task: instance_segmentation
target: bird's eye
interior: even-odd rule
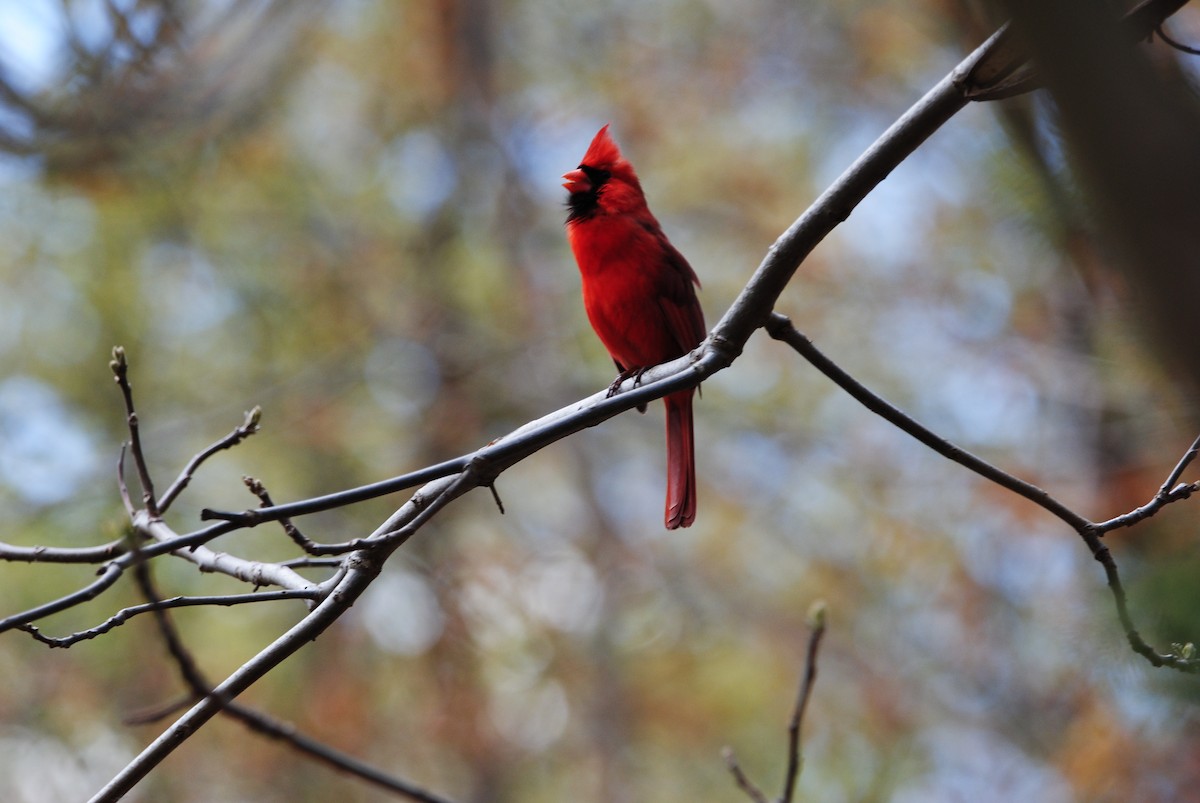
[[[611,172],[607,170],[586,165],[580,165],[578,169],[582,170],[595,187],[598,187],[606,182],[611,176]]]

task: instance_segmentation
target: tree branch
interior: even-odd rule
[[[804,673],[791,719],[788,726],[789,742],[788,761],[781,803],[792,803],[797,779],[804,763],[801,748],[801,728],[817,675],[817,658],[822,639],[826,629],[826,607],[824,601],[819,600],[811,606],[808,616],[810,634],[807,647]]]
[[[1127,599],[1115,560],[1101,540],[1106,525],[1098,525],[1067,507],[1038,487],[1017,478],[944,439],[902,412],[855,380],[816,348],[808,338],[794,328],[785,316],[773,312],[768,323],[768,332],[774,337],[788,344],[810,363],[863,405],[938,453],[991,481],[1031,501],[1072,527],[1083,540],[1096,560],[1102,565],[1117,608],[1118,616],[1131,647],[1155,666],[1166,666],[1188,673],[1200,673],[1200,659],[1180,655],[1159,653],[1144,640],[1136,628],[1128,611]],[[1113,521],[1134,517],[1139,521],[1150,516],[1168,502],[1188,497],[1194,486],[1179,486],[1164,497]],[[1198,446],[1194,443],[1171,476],[1177,477],[1191,460]],[[1119,523],[1109,528],[1128,525]]]
[[[177,608],[204,606],[222,606],[226,607],[250,603],[267,602],[290,599],[313,600],[320,594],[316,588],[306,589],[286,589],[240,594],[197,596],[179,596],[149,602],[123,608],[96,626],[61,637],[52,637],[42,634],[36,626],[19,624],[18,628],[28,633],[36,640],[53,648],[68,648],[77,643],[105,634],[142,614]]]
[[[73,564],[89,564],[102,563],[124,553],[128,549],[127,539],[121,538],[99,546],[78,548],[60,548],[44,546],[19,546],[0,542],[0,560],[15,562]]]
[[[116,545],[58,552],[59,562],[97,562],[107,560],[98,579],[76,593],[1,621],[0,630],[18,627],[36,634],[32,621],[98,595],[132,566],[142,582],[149,582],[145,562],[169,552],[193,562],[203,571],[218,571],[255,585],[272,584],[282,588],[273,598],[303,598],[317,602],[312,611],[260,653],[203,696],[98,793],[94,800],[116,800],[239,694],[339,619],[378,574],[384,561],[454,499],[479,486],[493,487],[498,474],[553,442],[672,392],[692,387],[736,361],[748,339],[761,327],[788,343],[867,406],[940,453],[1042,507],[1076,529],[1105,569],[1130,644],[1153,663],[1196,672],[1195,660],[1156,653],[1141,640],[1129,617],[1115,562],[1100,540],[1105,525],[1094,525],[1041,490],[946,442],[861,386],[825,358],[774,309],[779,297],[806,256],[883,180],[971,99],[982,99],[983,66],[1000,67],[989,79],[1012,77],[1024,58],[999,31],[953,70],[880,136],[773,244],[755,272],[709,336],[694,353],[647,371],[641,384],[609,398],[604,391],[530,423],[469,454],[370,485],[277,506],[261,495],[266,507],[238,512],[203,510],[201,518],[219,523],[181,535],[164,523],[160,515],[178,498],[204,460],[257,431],[258,418],[252,410],[242,426],[193,457],[161,499],[157,498],[143,451],[124,351],[116,347],[111,365],[124,399],[131,452],[142,488],[143,510],[131,511],[134,532],[122,555],[95,557]],[[320,585],[303,578],[289,564],[255,562],[213,551],[206,545],[220,536],[271,521],[280,521],[301,548],[350,549],[334,576]],[[290,525],[292,518],[419,487],[424,486],[369,536],[339,545],[317,545]],[[800,769],[799,728],[812,683],[807,674],[793,717],[795,728],[784,794],[790,796]],[[1138,521],[1196,488],[1180,485],[1158,495]],[[0,544],[0,559],[42,560],[32,551]],[[167,605],[146,586],[149,610],[165,621]],[[810,644],[810,660],[815,662],[818,636]],[[1168,2],[1146,2],[1156,8],[1167,8]]]
[[[77,591],[20,613],[8,616],[0,621],[0,633],[26,625],[31,622],[62,611],[91,600],[110,587],[122,576],[125,567],[117,561],[112,561],[99,570],[99,578]]]
[[[1051,496],[1047,492],[1004,471],[938,435],[868,389],[815,347],[811,340],[795,328],[787,317],[778,313],[772,313],[767,324],[768,335],[792,347],[797,353],[856,400],[873,412],[942,456],[1033,502],[1077,530],[1091,527],[1090,522]]]
[[[366,565],[347,573],[332,593],[307,616],[232,674],[178,719],[90,799],[94,803],[117,801],[127,793],[148,773],[203,725],[222,709],[222,700],[231,700],[272,669],[307,643],[315,639],[344,613],[362,593],[378,571],[378,565]]]
[[[1183,473],[1200,452],[1200,437],[1198,437],[1176,465],[1156,494],[1147,504],[1127,513],[1096,525],[1097,530],[1103,535],[1113,530],[1134,525],[1158,512],[1164,505],[1187,498],[1200,489],[1200,482],[1177,484]]]
[[[822,599],[811,604],[807,617],[810,632],[807,646],[804,671],[801,679],[797,698],[788,725],[788,756],[782,793],[777,803],[793,803],[796,783],[803,765],[801,746],[801,727],[815,683],[819,648],[826,629],[826,605]],[[722,751],[727,766],[739,788],[755,803],[770,803],[764,792],[744,772],[731,748],[727,747]]]
[[[312,612],[238,669],[178,719],[124,768],[92,798],[92,803],[118,800],[164,759],[221,710],[223,700],[232,700],[238,695],[309,642],[314,640],[343,615],[377,576],[385,560],[404,540],[466,489],[460,480],[443,478],[427,485],[387,520],[370,538],[378,545],[374,550],[361,550],[347,557],[344,573],[330,592]]]
[[[261,408],[257,406],[247,412],[243,424],[193,457],[188,463],[177,478],[159,500],[159,513],[165,513],[178,495],[186,488],[195,472],[205,461],[220,451],[234,447],[250,436],[260,431]]]
[[[220,700],[224,714],[238,721],[256,733],[281,742],[321,763],[404,797],[424,803],[446,803],[448,802],[415,785],[392,776],[297,731],[293,725],[280,722],[265,714],[231,700]],[[191,703],[214,695],[211,686],[167,613],[168,606],[160,598],[146,562],[135,565],[135,576],[150,609],[154,611],[160,634],[190,693]],[[178,709],[179,703],[153,713],[166,715]],[[274,594],[241,596],[273,596],[296,593],[285,591]],[[236,604],[221,602],[216,604]]]
[[[112,350],[113,360],[109,363],[116,382],[121,391],[125,406],[127,427],[130,435],[130,448],[138,474],[143,493],[143,503],[148,513],[155,518],[160,514],[155,495],[152,479],[146,463],[141,443],[139,421],[134,405],[131,386],[128,379],[128,367],[124,347],[118,346]]]

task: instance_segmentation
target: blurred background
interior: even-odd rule
[[[656,0],[652,2],[465,0],[294,2],[0,0],[0,541],[82,547],[117,537],[123,517],[113,472],[125,422],[107,364],[113,344],[127,348],[149,459],[161,485],[258,403],[264,432],[206,465],[169,517],[180,533],[198,527],[198,509],[253,507],[240,477],[253,474],[282,502],[377,480],[460,454],[607,385],[614,369],[582,314],[578,274],[564,241],[561,179],[606,121],[638,170],[653,210],[701,277],[707,321],[715,323],[775,238],[878,134],[992,30],[972,4],[947,0]],[[1200,785],[1197,681],[1152,668],[1128,650],[1100,570],[1076,535],[1043,512],[940,458],[867,412],[779,344],[757,335],[734,367],[708,380],[697,406],[699,517],[690,531],[664,532],[662,407],[620,417],[548,448],[499,478],[504,517],[484,490],[460,500],[401,551],[349,617],[245,695],[248,701],[345,751],[459,801],[742,801],[719,755],[726,744],[772,794],[783,774],[786,724],[803,664],[806,608],[825,598],[830,624],[805,728],[804,800],[1162,801],[1183,800]],[[937,431],[1100,520],[1147,502],[1195,435],[1195,399],[1148,350],[1138,315],[1082,219],[1050,104],[1038,96],[966,108],[899,169],[804,264],[779,308],[847,370]],[[8,801],[75,801],[91,795],[166,725],[126,726],[122,718],[177,697],[183,689],[148,618],[66,651],[50,651],[18,632],[0,638],[0,797]],[[376,801],[385,796],[219,719],[166,761],[130,800]],[[1136,529],[1110,535],[1139,625],[1157,647],[1198,637],[1196,505],[1183,503]],[[304,613],[300,603],[177,612],[176,621],[211,678],[233,670]],[[92,568],[0,564],[0,603],[8,614],[80,587]],[[298,521],[309,537],[333,542],[365,534],[404,500],[400,496]],[[43,623],[51,636],[92,625],[139,598],[126,581],[99,599]],[[264,526],[213,545],[245,557],[279,561],[295,552],[281,532]],[[176,560],[156,569],[164,595],[243,590]],[[1200,42],[1200,17],[1187,8],[1169,23],[1178,39]],[[1194,71],[1156,41],[1142,46],[1164,71]]]

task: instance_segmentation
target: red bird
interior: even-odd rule
[[[563,176],[568,193],[567,237],[581,273],[584,304],[590,323],[621,372],[612,390],[624,379],[688,353],[703,340],[707,331],[695,290],[701,283],[685,258],[671,244],[648,207],[633,166],[623,158],[606,125],[596,135],[578,167]],[[666,396],[667,481],[665,523],[668,530],[692,525],[697,503],[693,441],[692,388]]]

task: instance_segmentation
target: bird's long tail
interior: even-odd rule
[[[665,523],[667,530],[690,526],[695,519],[697,502],[694,454],[693,416],[692,411],[693,391],[689,389],[665,397],[666,416],[667,464],[667,483],[665,513]]]

